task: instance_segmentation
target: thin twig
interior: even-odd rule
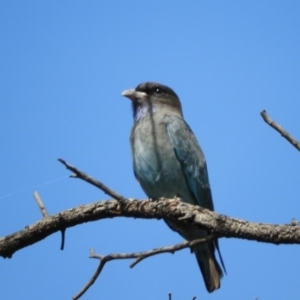
[[[79,299],[91,286],[96,280],[100,274],[104,267],[105,263],[112,260],[129,259],[135,258],[136,260],[129,267],[132,268],[145,258],[159,254],[166,253],[170,253],[174,254],[176,252],[185,248],[192,248],[197,245],[216,239],[216,235],[210,235],[205,238],[198,239],[191,241],[185,241],[181,243],[175,245],[157,248],[146,251],[140,252],[131,253],[113,254],[106,255],[106,256],[95,253],[94,249],[90,249],[90,258],[95,258],[100,260],[99,266],[97,268],[95,272],[91,278],[81,290],[81,291],[71,299]],[[170,298],[170,293],[169,296]]]
[[[74,167],[69,164],[64,160],[60,158],[57,160],[59,161],[64,165],[65,165],[67,169],[75,173],[75,175],[71,175],[70,177],[77,178],[81,179],[87,182],[100,189],[106,194],[119,201],[122,202],[125,198],[121,195],[112,190],[104,184],[99,181],[98,181],[90,176]]]
[[[73,297],[71,298],[74,300],[76,300],[80,298],[89,288],[96,280],[100,274],[105,264],[108,260],[103,257],[103,259],[101,259],[99,264],[95,272],[89,281],[80,291],[80,292]],[[92,249],[90,250],[91,256],[94,254],[94,250]]]
[[[300,143],[294,138],[278,124],[270,118],[267,114],[265,110],[264,110],[260,113],[264,121],[277,131],[287,140],[298,150],[300,151]]]
[[[199,239],[198,239],[191,241],[185,241],[181,243],[175,245],[157,248],[152,250],[147,251],[138,253],[135,253],[136,255],[136,259],[130,266],[130,268],[132,268],[145,258],[155,255],[163,253],[169,253],[174,254],[174,252],[181,250],[188,247],[192,248],[197,245],[200,244],[216,239],[216,235],[210,235],[205,238]],[[134,258],[135,258],[135,257],[131,257]]]
[[[36,190],[33,195],[42,214],[44,218],[49,217],[49,215],[47,211],[39,194]],[[62,250],[64,249],[65,239],[65,230],[66,230],[65,228],[59,231],[61,231],[61,243],[60,250]]]
[[[35,200],[36,200],[36,202],[44,218],[48,217],[49,215],[47,211],[39,194],[36,190],[33,195]]]

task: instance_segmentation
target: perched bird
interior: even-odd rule
[[[212,210],[214,209],[205,158],[195,136],[183,117],[180,100],[172,89],[159,83],[147,82],[139,85],[134,89],[125,90],[122,95],[130,99],[132,104],[134,123],[130,137],[134,174],[149,198],[156,199],[163,197],[171,198],[179,197],[185,202]],[[220,280],[223,274],[222,270],[215,257],[215,249],[217,249],[223,269],[226,270],[219,250],[218,240],[195,246],[192,250],[196,256],[208,292],[212,292],[220,287]],[[174,230],[178,232],[187,240],[192,240],[208,236],[207,231],[199,228],[192,228],[167,219],[167,224]]]

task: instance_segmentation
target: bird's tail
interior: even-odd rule
[[[195,247],[193,250],[196,256],[197,261],[201,270],[206,287],[207,291],[211,293],[212,292],[220,288],[220,279],[222,278],[223,274],[222,270],[220,266],[215,257],[213,244],[208,244]]]

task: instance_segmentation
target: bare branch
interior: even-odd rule
[[[199,239],[198,239],[191,241],[185,241],[181,243],[175,245],[163,247],[158,248],[147,251],[134,253],[130,254],[125,254],[127,257],[121,257],[124,258],[136,258],[136,259],[130,266],[130,268],[132,268],[145,258],[159,254],[164,253],[169,253],[173,254],[178,251],[187,248],[192,248],[197,245],[200,244],[216,239],[216,235],[210,235],[205,238]],[[117,256],[115,259],[119,259]],[[120,255],[124,255],[124,254],[120,254]]]
[[[278,124],[270,118],[267,114],[265,110],[264,110],[260,113],[264,121],[277,131],[287,140],[297,149],[300,151],[300,143],[295,139],[286,131]]]
[[[100,262],[95,272],[89,281],[80,291],[80,292],[73,297],[71,298],[74,300],[76,300],[80,298],[89,288],[96,280],[100,274],[102,270],[103,269],[105,264],[108,260],[103,257],[103,259],[100,259]],[[91,255],[90,257],[95,254],[94,250],[92,248],[90,251]]]
[[[48,217],[49,215],[47,211],[39,194],[36,190],[34,193],[34,197],[39,208],[44,218]]]
[[[95,258],[100,260],[99,266],[97,268],[95,272],[91,278],[78,294],[73,297],[73,299],[78,299],[91,287],[98,277],[103,269],[106,263],[113,260],[128,259],[137,258],[129,267],[132,268],[141,261],[146,258],[152,256],[159,254],[165,253],[169,253],[173,254],[176,252],[185,248],[191,248],[195,246],[212,240],[216,238],[213,234],[205,238],[199,239],[192,241],[185,241],[181,243],[175,245],[163,247],[141,252],[130,253],[116,254],[110,254],[105,256],[95,253],[94,249],[90,249],[90,258]]]
[[[100,255],[98,255],[94,253],[90,256],[91,258],[104,259],[104,258],[109,261],[111,260],[122,259],[129,259],[136,258],[136,259],[130,266],[131,269],[141,261],[146,258],[159,254],[165,253],[169,253],[173,254],[176,252],[186,248],[191,248],[199,244],[200,244],[216,239],[216,236],[212,235],[210,235],[205,238],[193,240],[194,241],[185,241],[181,243],[174,245],[157,248],[146,251],[140,252],[131,253],[115,254],[111,254],[106,256]]]
[[[149,219],[156,219],[167,218],[186,225],[200,227],[219,237],[238,238],[276,244],[300,244],[300,228],[295,221],[286,225],[278,225],[255,223],[235,218],[231,218],[200,207],[181,202],[180,199],[168,199],[162,198],[155,201],[130,199],[126,199],[114,192],[98,181],[90,177],[89,182],[96,183],[109,193],[122,201],[115,200],[101,201],[86,205],[79,206],[42,219],[20,231],[1,238],[0,239],[0,256],[10,258],[14,252],[37,242],[58,231],[87,222],[116,217],[125,217]],[[84,173],[68,165],[66,166],[78,174],[84,174]]]
[[[87,182],[100,189],[106,194],[119,201],[123,201],[125,198],[109,188],[107,186],[95,179],[83,172],[67,163],[66,161],[60,158],[57,160],[59,161],[64,165],[65,165],[67,169],[75,173],[75,175],[71,175],[71,177],[81,179]]]
[[[38,192],[34,192],[34,197],[41,212],[44,218],[49,217],[49,215],[46,209],[40,196]],[[65,228],[64,228],[60,230],[61,232],[61,243],[60,250],[62,250],[64,249],[65,239]]]
[[[94,203],[73,208],[43,219],[31,225],[20,231],[1,238],[0,239],[0,256],[10,258],[16,251],[33,244],[60,230],[84,223],[108,218],[119,217],[127,217],[147,219],[154,219],[169,218],[190,226],[198,226],[207,230],[212,234],[222,237],[240,238],[275,244],[300,244],[300,227],[295,224],[278,225],[255,223],[235,218],[231,218],[203,208],[185,203],[178,200],[162,198],[156,201],[129,199],[125,199],[122,205],[116,200],[101,201]],[[177,219],[183,217],[183,221]]]

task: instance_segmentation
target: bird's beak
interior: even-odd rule
[[[126,97],[133,101],[138,100],[138,99],[141,100],[145,99],[147,96],[147,94],[143,92],[137,91],[134,89],[130,89],[123,91],[121,95]]]

